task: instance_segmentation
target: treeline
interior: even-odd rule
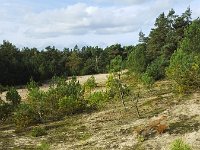
[[[198,18],[192,21],[191,15],[192,13],[189,7],[185,12],[180,15],[176,15],[173,9],[170,10],[167,15],[164,13],[160,14],[158,18],[156,18],[155,25],[147,38],[141,31],[139,34],[139,39],[140,43],[134,47],[128,57],[128,67],[131,71],[140,76],[143,83],[150,84],[154,83],[154,81],[162,79],[167,77],[175,81],[177,86],[177,91],[182,92],[188,91],[191,89],[199,88],[200,84],[200,23],[200,19]]]
[[[155,25],[155,26],[151,31],[148,37],[144,37],[146,36],[141,32],[139,34],[139,39],[140,43],[134,47],[134,48],[129,56],[129,60],[128,63],[129,69],[136,73],[141,74],[139,73],[144,73],[143,75],[147,77],[147,76],[152,78],[153,80],[157,80],[161,79],[165,77],[165,68],[169,65],[172,54],[176,51],[180,44],[180,43],[184,37],[184,32],[189,26],[192,22],[191,17],[191,11],[189,8],[180,16],[176,15],[174,9],[170,10],[168,14],[166,16],[164,13],[160,14],[158,18],[156,18]]]
[[[31,77],[35,81],[44,81],[50,79],[54,76],[71,76],[91,74],[103,73],[107,72],[109,68],[110,60],[114,58],[119,55],[125,60],[127,58],[127,54],[130,49],[129,47],[123,47],[119,44],[112,45],[104,49],[97,47],[92,47],[90,46],[79,48],[76,45],[73,49],[65,48],[63,50],[59,50],[54,47],[48,46],[43,50],[39,50],[36,48],[28,48],[28,47],[20,49],[11,43],[7,41],[3,41],[3,42],[0,46],[0,84],[4,85],[12,85],[12,86],[16,85],[25,84],[30,81]]]

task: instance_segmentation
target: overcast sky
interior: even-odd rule
[[[179,14],[183,13],[189,5],[192,11],[192,18],[194,19],[200,16],[200,0],[0,0],[0,36],[1,44],[3,40],[7,40],[15,44],[16,46],[21,48],[26,46],[31,47],[36,47],[41,49],[49,45],[54,45],[59,48],[68,47],[72,48],[76,43],[80,46],[87,45],[104,47],[112,44],[119,43],[123,45],[132,45],[137,43],[139,30],[142,30],[147,36],[150,30],[154,25],[155,20],[161,12],[168,12],[172,7]]]

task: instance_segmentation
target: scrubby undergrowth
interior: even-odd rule
[[[126,110],[120,101],[111,101],[103,108],[95,112],[79,114],[66,117],[60,121],[48,122],[40,125],[36,127],[32,126],[23,131],[15,132],[14,126],[7,124],[1,125],[0,132],[0,147],[3,149],[34,149],[44,147],[51,149],[105,149],[133,149],[138,150],[155,149],[169,149],[172,142],[177,139],[181,139],[185,142],[190,145],[192,149],[196,150],[200,149],[200,99],[200,93],[197,93],[181,97],[172,93],[173,89],[170,81],[159,81],[153,86],[151,90],[141,87],[134,91],[140,91],[140,95],[138,104],[141,117],[139,119],[134,105],[130,96],[125,99]],[[34,138],[35,129],[39,129],[41,127],[43,133],[45,129],[45,134]],[[37,130],[37,134],[40,135],[40,130]],[[127,82],[133,82],[130,78]]]

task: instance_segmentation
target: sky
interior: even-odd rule
[[[155,19],[163,12],[168,13],[171,8],[175,10],[177,14],[181,15],[189,6],[192,11],[192,18],[195,19],[200,16],[200,0],[0,0],[0,41],[7,40],[11,42],[20,48],[27,47],[34,47],[42,49],[48,46],[54,46],[60,49],[66,47],[73,48],[76,44],[79,46],[94,46],[105,47],[114,44],[119,43],[123,45],[135,45],[138,41],[138,33],[142,30],[147,36],[154,25]]]

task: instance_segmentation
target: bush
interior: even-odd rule
[[[29,84],[28,82],[27,87],[28,91],[30,91],[34,89],[39,89],[39,85],[31,78]]]
[[[28,94],[27,99],[28,104],[32,107],[34,112],[37,114],[38,114],[39,117],[41,121],[44,121],[45,117],[44,114],[45,116],[45,109],[47,108],[46,103],[46,96],[47,98],[46,92],[42,91],[38,88],[34,88],[30,90]]]
[[[192,149],[189,145],[184,143],[181,139],[178,139],[174,141],[171,145],[171,150],[192,150]]]
[[[72,96],[64,96],[66,97],[62,97],[59,101],[59,103],[60,111],[65,114],[72,114],[80,112],[83,112],[86,107],[86,101],[85,103],[83,99],[74,99],[74,97]]]
[[[4,121],[12,114],[13,110],[13,106],[9,104],[5,103],[1,103],[3,104],[0,104],[0,120],[3,121]]]
[[[31,135],[34,137],[37,137],[45,135],[47,135],[47,133],[45,129],[45,128],[40,127],[36,127],[31,131]]]
[[[11,102],[13,106],[17,106],[21,101],[21,97],[18,93],[16,89],[13,87],[11,88],[10,88],[8,92],[6,94],[6,100]]]
[[[108,99],[110,99],[114,98],[117,93],[118,89],[117,80],[114,76],[115,75],[109,74],[108,78],[106,82],[106,87],[107,93],[108,97],[107,95]]]
[[[109,99],[116,98],[116,99],[120,99],[122,100],[124,96],[125,96],[129,94],[129,89],[127,85],[122,83],[121,80],[120,80],[116,78],[111,74],[110,74],[107,81],[106,82],[106,95],[108,96],[105,96]]]
[[[103,106],[103,105],[105,101],[105,97],[103,93],[104,92],[95,92],[91,94],[90,95],[87,99],[89,107],[89,108],[93,109],[97,109]]]
[[[91,93],[91,90],[97,87],[97,84],[95,79],[94,76],[91,76],[91,77],[87,79],[88,80],[84,83],[84,87],[85,89],[90,91]]]
[[[143,73],[145,74],[142,74],[141,79],[142,82],[145,86],[150,87],[152,86],[155,81],[151,75],[150,77],[147,73]]]
[[[200,82],[200,55],[196,53],[191,53],[185,52],[180,49],[173,54],[170,60],[170,66],[167,68],[166,73],[169,79],[171,79],[175,81],[177,85],[177,88],[178,92],[183,93],[187,92],[185,91],[193,90],[199,88]]]
[[[17,128],[18,129],[22,129],[29,126],[40,122],[39,116],[38,115],[30,105],[26,104],[20,104],[15,113],[14,114],[14,121]]]
[[[76,78],[71,79],[68,83],[66,82],[61,85],[57,86],[55,90],[56,90],[59,95],[58,96],[58,100],[59,100],[58,104],[59,106],[59,110],[63,113],[69,114],[73,114],[78,112],[82,112],[85,109],[86,105],[86,101],[84,99],[84,90],[80,83],[76,80]]]

